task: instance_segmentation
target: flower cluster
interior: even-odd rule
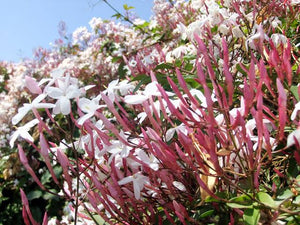
[[[213,1],[168,1],[156,0],[154,6],[155,15],[150,22],[143,24],[143,32],[139,29],[94,18],[89,22],[93,32],[81,27],[73,33],[73,41],[68,48],[60,47],[52,52],[41,53],[46,57],[31,63],[35,65],[35,73],[40,74],[40,81],[28,76],[24,78],[26,86],[31,93],[32,102],[23,104],[11,121],[16,125],[31,112],[32,120],[17,128],[11,137],[9,144],[13,147],[18,137],[25,139],[42,157],[53,180],[62,191],[58,194],[70,202],[75,222],[80,221],[84,224],[100,224],[102,219],[110,224],[163,224],[166,220],[171,224],[196,224],[225,222],[231,224],[242,222],[249,224],[292,221],[299,209],[299,175],[300,171],[299,134],[299,48],[299,38],[294,37],[294,32],[299,29],[299,4],[295,1]],[[19,144],[18,149],[21,162],[41,189],[47,190],[31,167],[25,153],[26,149]],[[28,207],[28,203],[22,190],[24,221],[35,223]],[[53,169],[58,164],[61,168],[62,183]]]

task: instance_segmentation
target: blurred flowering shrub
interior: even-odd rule
[[[153,9],[155,14],[149,23],[137,19],[132,22],[135,26],[128,26],[93,18],[90,23],[91,31],[84,27],[78,28],[73,34],[72,42],[64,44],[61,39],[51,52],[40,49],[35,60],[26,63],[32,69],[23,77],[31,101],[22,103],[17,112],[12,118],[12,124],[18,126],[10,138],[10,147],[14,147],[20,136],[29,144],[17,144],[20,161],[39,187],[69,203],[70,217],[60,222],[87,224],[157,224],[296,224],[299,220],[300,163],[299,140],[299,40],[299,1],[195,1],[171,1],[155,0]],[[46,186],[33,167],[29,156],[32,151],[39,153],[55,191]],[[31,212],[25,193],[22,189],[23,217],[26,224],[37,224]],[[59,218],[48,220],[46,213],[42,224],[55,224]]]

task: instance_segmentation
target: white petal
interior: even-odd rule
[[[33,137],[26,131],[22,131],[20,134],[20,135],[23,139],[28,140],[32,142],[34,141]]]
[[[176,128],[175,130],[175,128],[170,128],[166,133],[166,140],[167,142],[171,140],[173,137],[175,133]]]
[[[14,144],[14,143],[20,134],[18,130],[16,131],[11,135],[9,145],[10,143],[10,147],[13,148]]]
[[[287,139],[287,143],[286,147],[289,147],[295,144],[295,142],[294,137],[298,142],[300,145],[300,129],[296,129],[296,130],[289,134]]]
[[[39,103],[37,104],[33,107],[38,108],[40,109],[41,108],[54,108],[55,106],[55,104],[47,103]]]
[[[108,89],[112,89],[113,88],[118,84],[119,80],[118,79],[116,80],[111,81],[108,85]]]
[[[80,91],[77,86],[73,85],[72,85],[68,87],[66,91],[66,94],[67,98],[72,99],[70,98],[75,98],[80,96]]]
[[[141,188],[138,182],[137,184],[137,181],[134,181],[133,183],[134,191],[134,195],[136,199],[140,199],[140,194]]]
[[[69,99],[63,96],[64,97],[62,97],[59,99],[60,103],[60,110],[63,115],[67,115],[70,114],[71,110],[71,104]]]
[[[18,112],[12,119],[12,124],[15,125],[21,121],[24,117],[32,108],[33,107],[29,104],[24,104],[24,106],[20,108],[19,108]]]
[[[176,181],[172,181],[174,182],[172,183],[175,187],[181,191],[186,191],[186,187],[180,182]]]
[[[58,78],[63,76],[65,72],[65,69],[57,68],[55,69],[53,69],[50,73],[50,75],[54,78]]]
[[[29,129],[33,127],[34,126],[39,123],[39,120],[37,119],[33,119],[35,120],[32,120],[26,123],[23,127],[27,129]]]
[[[44,78],[40,80],[38,84],[40,86],[45,83],[49,81],[50,81],[52,80],[48,78]]]
[[[129,104],[140,104],[147,100],[150,97],[143,95],[128,95],[124,97],[124,101]]]
[[[60,107],[59,103],[60,105],[59,99],[56,103],[55,107],[53,108],[53,112],[55,115],[60,113]]]
[[[155,171],[158,171],[159,167],[158,163],[151,163],[150,162],[149,167]]]
[[[151,96],[156,94],[154,93],[161,93],[158,91],[157,84],[159,84],[155,81],[154,81],[150,83],[145,87],[144,93],[143,91],[144,95]]]
[[[40,102],[44,99],[46,99],[44,98],[48,95],[44,94],[42,94],[38,95],[32,102],[32,105],[34,105]]]
[[[89,113],[87,114],[86,114],[78,119],[78,124],[81,125],[88,119],[92,117],[93,115],[93,113]]]
[[[146,118],[147,116],[146,112],[142,112],[138,114],[137,117],[139,120],[140,125]]]
[[[78,105],[81,110],[85,112],[89,112],[87,111],[86,110],[86,105],[87,107],[90,103],[91,105],[91,100],[90,100],[86,98],[80,98],[78,102]]]
[[[86,91],[96,86],[97,85],[88,85],[82,88],[85,90]]]
[[[126,177],[119,181],[118,182],[119,185],[123,185],[133,181],[133,176],[130,176]]]
[[[296,117],[298,112],[300,109],[300,102],[298,102],[295,106],[295,108],[292,113],[291,118],[291,120],[295,120]]]
[[[50,96],[52,98],[57,99],[64,95],[63,91],[61,89],[54,87],[48,87],[46,91],[49,97]]]

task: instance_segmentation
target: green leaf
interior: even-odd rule
[[[147,75],[146,74],[142,74],[137,76],[133,79],[131,80],[134,81],[140,81],[137,85],[133,91],[134,94],[143,84],[147,84],[151,82],[151,78]]]
[[[41,178],[41,183],[44,185],[50,181],[51,179],[51,175],[49,171],[45,171]]]
[[[43,197],[44,200],[51,200],[52,199],[59,200],[59,197],[58,196],[51,193],[48,193],[48,192],[44,194]],[[58,192],[54,189],[50,189],[51,192],[56,193]]]
[[[112,15],[112,17],[117,17],[115,18],[119,19],[123,16],[119,13],[115,13],[117,14]]]
[[[107,224],[103,218],[99,215],[93,215],[94,220],[97,221],[97,224],[102,225],[103,225]]]
[[[40,190],[36,190],[29,192],[27,195],[27,197],[29,201],[35,199],[40,198],[42,195],[42,191]]]
[[[290,90],[291,92],[297,100],[298,102],[299,100],[298,88],[297,85],[292,85],[294,86],[291,86]]]
[[[248,76],[247,73],[247,71],[246,71],[242,68],[240,64],[237,64],[236,67],[237,71],[241,73],[246,77]]]
[[[243,218],[246,225],[257,225],[259,221],[260,215],[260,211],[258,209],[254,208],[249,208],[244,211]]]
[[[196,59],[198,57],[195,55],[186,55],[182,58],[186,61],[188,61]]]
[[[236,208],[240,209],[247,208],[252,208],[253,207],[252,203],[251,205],[249,205],[238,203],[226,203],[227,205],[228,206],[232,208]]]
[[[175,65],[176,67],[180,67],[182,64],[181,60],[177,59],[175,61]]]
[[[257,192],[257,197],[259,201],[265,205],[270,207],[272,208],[276,208],[277,206],[275,202],[272,197],[268,194],[264,192],[259,192],[258,194]]]
[[[122,61],[119,65],[118,70],[118,74],[120,79],[124,79],[126,75],[127,70],[125,69],[125,65],[127,65],[123,62]]]
[[[124,10],[129,11],[127,10],[134,9],[134,7],[133,6],[129,6],[126,4],[123,5]]]
[[[162,63],[158,65],[155,67],[155,70],[164,69],[174,69],[174,66],[170,63]]]
[[[300,205],[300,195],[298,195],[293,201],[292,203],[298,205]]]
[[[229,203],[226,203],[229,207],[234,208],[251,208],[253,207],[253,203],[250,197],[246,195],[240,195],[242,196],[235,197],[231,199]]]
[[[210,216],[214,213],[214,210],[209,210],[205,212],[200,215],[199,218],[204,218]]]
[[[145,74],[140,74],[135,77],[133,77],[132,81],[140,81],[144,79],[149,79],[149,83],[150,81],[151,80],[149,76]]]

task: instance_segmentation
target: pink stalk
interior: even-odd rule
[[[52,132],[44,122],[40,115],[39,114],[37,110],[38,109],[33,108],[32,111],[37,119],[39,120],[39,129],[41,133],[43,128],[50,134],[54,134]]]
[[[173,204],[175,211],[175,212],[179,219],[184,225],[186,224],[185,222],[185,218],[188,218],[189,217],[187,212],[185,208],[179,203],[174,200],[173,199]]]
[[[48,225],[48,219],[47,212],[45,212],[42,225]]]
[[[30,225],[29,219],[25,208],[24,206],[22,209],[22,214],[23,220],[25,224],[26,225]]]
[[[188,96],[189,100],[197,107],[200,107],[200,104],[199,103],[195,98],[190,92],[182,75],[178,68],[176,68],[176,72],[178,80],[178,82],[180,86]],[[169,80],[171,80],[170,78]]]
[[[256,152],[256,160],[257,164],[260,160],[263,140],[264,125],[263,124],[263,101],[262,90],[258,88],[256,98],[257,96],[257,110],[254,115],[254,109],[252,113],[254,118],[255,118],[257,130],[258,142],[258,148]]]
[[[264,65],[264,61],[261,59],[259,62],[259,64],[260,78],[264,83],[267,86],[268,90],[275,99],[276,97],[276,95],[273,90],[271,86],[271,82],[272,82],[270,78],[267,73],[266,66]]]
[[[96,115],[98,117],[101,119],[107,130],[111,131],[120,141],[127,145],[129,145],[127,141],[128,140],[126,140],[122,137],[121,137],[119,132],[117,128],[101,113],[97,112]]]
[[[93,123],[89,123],[89,125],[87,126],[83,126],[86,128],[84,129],[89,129],[90,131],[88,132],[92,133],[93,130],[96,131],[100,138],[103,142],[104,144],[109,146],[110,144],[111,146],[110,140],[111,138],[105,133],[97,128]]]
[[[152,115],[152,114],[148,101],[144,101],[143,104],[143,106],[148,118],[150,121],[153,127],[156,131],[160,133],[161,131],[161,127]],[[155,110],[154,108],[153,110]]]
[[[243,117],[238,113],[237,119],[239,122],[240,126],[242,130],[242,139],[246,146],[246,151],[247,157],[246,157],[248,165],[250,170],[253,170],[254,168],[254,163],[253,148],[253,144],[250,138],[246,133],[246,123]]]
[[[116,109],[112,102],[105,94],[101,93],[101,95],[107,106],[109,110],[113,113],[117,120],[122,126],[122,128],[126,131],[132,130],[127,126],[127,125],[119,114],[116,110]]]
[[[227,46],[226,42],[224,38],[222,38],[223,54],[223,58],[224,62],[223,67],[223,71],[225,76],[225,80],[227,85],[228,99],[228,104],[229,106],[232,105],[233,97],[234,86],[233,85],[233,79],[232,75],[229,70],[229,55]]]
[[[164,159],[166,164],[171,166],[169,167],[172,168],[175,170],[173,171],[181,170],[179,166],[176,164],[173,163],[177,160],[177,157],[174,151],[173,152],[165,142],[161,140],[161,138],[153,129],[149,128],[147,130],[149,136],[154,139],[154,143],[153,141],[152,146],[156,151],[155,152],[160,154],[161,157],[157,157],[160,159]]]
[[[167,77],[167,79],[173,91],[176,95],[181,101],[184,106],[188,106],[187,102],[186,101],[183,97],[179,89],[172,79],[169,77]]]
[[[164,102],[163,104],[163,100],[161,96],[158,96],[158,99],[160,104],[160,108],[163,114],[163,118],[166,119],[174,128],[174,124],[173,122],[167,114],[166,110],[165,107],[166,109]]]
[[[244,81],[244,85],[243,94],[245,102],[245,114],[246,116],[249,112],[251,107],[252,107],[254,98],[254,87],[251,88],[248,84],[245,78]]]
[[[197,162],[197,163],[206,173],[208,172],[207,168],[204,163],[202,158],[198,151],[194,146],[191,139],[187,137],[183,134],[179,133],[181,134],[178,134],[178,138],[183,147],[184,151],[184,152],[188,154],[188,158],[193,159]],[[192,161],[191,160],[192,166],[195,170],[194,162]],[[198,170],[197,168],[196,171]]]
[[[31,223],[34,225],[38,225],[38,224],[34,219],[30,210],[28,200],[23,190],[20,187],[20,192],[23,205],[23,211],[25,208],[25,211],[29,218]],[[28,222],[27,220],[26,222]]]
[[[31,77],[29,76],[25,76],[25,84],[29,91],[34,94],[41,94],[42,92],[41,88],[39,87],[37,82]]]
[[[164,211],[166,216],[168,220],[168,222],[169,222],[174,225],[176,225],[175,221],[173,220],[168,211],[164,208]]]
[[[204,90],[204,95],[206,99],[207,104],[208,116],[209,122],[211,126],[214,126],[215,122],[213,108],[213,102],[211,98],[211,92],[207,85],[205,75],[200,65],[200,63],[198,63],[197,66],[197,74],[201,85],[203,86]]]
[[[128,114],[121,104],[117,101],[115,101],[115,103],[117,106],[126,117],[128,117]]]
[[[287,48],[284,49],[283,54],[283,66],[285,71],[289,86],[291,86],[292,82],[292,70],[290,60],[291,62],[291,54],[292,50],[291,49],[291,45],[289,41],[287,43]]]
[[[278,77],[276,80],[276,81],[278,92],[278,101],[279,119],[279,139],[280,141],[284,139],[285,138],[284,131],[285,126],[287,119],[286,110],[287,112],[287,96],[284,88],[279,79]]]
[[[250,88],[252,88],[252,89],[256,87],[257,86],[256,83],[256,74],[255,70],[254,57],[252,53],[251,57],[251,61],[249,70],[248,75],[249,80],[250,84]]]
[[[160,118],[160,111],[157,110],[154,103],[153,98],[149,98],[148,100],[150,103],[152,111],[153,114],[156,119],[155,121],[157,122],[160,127],[162,126],[162,122]],[[158,129],[161,130],[161,129],[162,128]]]
[[[60,184],[59,183],[53,170],[53,168],[50,161],[49,154],[49,150],[48,152],[49,147],[45,138],[43,134],[44,133],[40,133],[40,142],[41,148],[40,150],[41,154],[43,157],[47,166],[47,168],[48,168],[53,179],[56,184]]]
[[[60,164],[63,170],[64,178],[67,182],[69,189],[71,195],[72,193],[72,179],[69,173],[68,166],[69,168],[69,162],[67,156],[61,151],[62,150],[58,148],[57,151],[57,157],[58,161]]]
[[[106,215],[106,214],[99,210],[99,206],[98,208],[99,202],[97,200],[94,192],[89,192],[87,195],[89,201],[93,207],[94,209],[97,213],[97,214],[101,216],[105,221],[106,222],[110,224],[112,224],[112,221],[111,223],[109,219]]]
[[[207,67],[208,71],[211,81],[215,81],[216,77],[215,76],[215,72],[214,74],[213,68],[211,64],[211,61],[207,52],[207,48],[203,41],[201,40],[199,36],[195,33],[194,37],[197,42],[199,46],[198,47],[199,53],[200,51],[201,55],[202,53],[205,60],[205,66]]]
[[[19,154],[20,160],[23,165],[27,171],[32,177],[37,184],[39,185],[42,190],[45,190],[45,188],[40,181],[36,175],[33,170],[30,166],[28,162],[27,158],[23,149],[20,144],[19,146],[18,144]]]
[[[253,182],[254,182],[254,186],[258,191],[259,189],[259,178],[261,166],[261,164],[258,164],[257,169],[254,173],[254,177]]]
[[[165,90],[160,86],[162,85],[157,85],[158,89],[161,93],[163,98],[166,102],[169,109],[175,117],[176,116],[181,122],[185,121],[186,124],[186,119],[185,115],[181,114],[175,107],[169,99],[169,97],[166,93]]]

